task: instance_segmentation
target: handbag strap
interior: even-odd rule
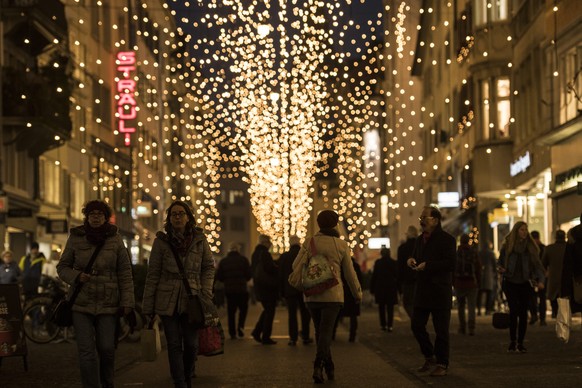
[[[95,261],[98,254],[103,246],[104,246],[104,242],[97,245],[88,263],[83,272],[86,273],[90,273],[92,267]],[[69,300],[70,303],[74,303],[74,302],[80,291],[84,283],[78,283],[75,287],[75,288]]]
[[[178,251],[176,249],[170,242],[169,244],[179,270],[183,284],[189,297],[193,297],[193,294],[190,288],[190,286],[185,275],[185,272],[183,264],[179,257]]]

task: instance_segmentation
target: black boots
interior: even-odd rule
[[[334,380],[335,377],[334,372],[334,364],[330,357],[329,359],[325,360],[324,365],[324,369],[327,376],[328,380]]]
[[[323,371],[324,364],[323,360],[319,359],[316,359],[314,363],[313,376],[314,383],[319,384],[323,383],[324,382]]]

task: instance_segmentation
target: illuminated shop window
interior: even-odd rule
[[[510,89],[510,81],[508,77],[502,77],[491,80],[483,80],[480,85],[481,101],[481,115],[482,133],[483,139],[496,139],[509,137],[509,127],[511,116]],[[495,93],[493,96],[491,93],[491,84],[493,84]]]
[[[475,0],[473,4],[474,4],[474,16],[475,26],[478,27],[493,22],[507,20],[509,16],[508,4],[508,0]]]

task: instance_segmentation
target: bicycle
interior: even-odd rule
[[[46,276],[42,276],[41,283],[44,291],[40,294],[25,302],[23,310],[23,325],[25,336],[33,342],[40,344],[44,344],[52,341],[59,335],[61,328],[49,320],[49,317],[54,307],[58,302],[66,293],[65,285],[60,280]]]

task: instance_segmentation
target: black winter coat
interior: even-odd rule
[[[410,268],[407,264],[407,260],[413,255],[416,238],[409,238],[403,243],[398,247],[397,254],[397,258],[398,272],[397,276],[399,287],[403,284],[413,284],[416,280],[416,272]]]
[[[275,262],[267,247],[260,244],[256,246],[256,248],[252,255],[252,262],[251,266],[255,293],[257,300],[262,302],[277,301],[279,294],[279,271],[278,266]]]
[[[416,240],[414,257],[418,264],[425,262],[426,266],[424,270],[417,272],[417,278],[414,302],[415,307],[427,309],[452,309],[452,281],[456,260],[456,243],[455,238],[445,231],[439,226],[432,233],[425,243],[423,235],[419,236]]]
[[[376,303],[389,304],[394,304],[398,303],[397,292],[397,263],[388,256],[383,256],[375,262],[370,287],[370,291],[375,297]]]
[[[582,276],[582,223],[568,231],[569,239],[565,249],[564,260],[562,275],[562,284],[560,296],[563,297],[569,297],[572,313],[574,313],[582,311],[582,304],[575,303],[573,296],[573,278]]]
[[[344,294],[344,303],[342,308],[340,311],[340,316],[360,316],[360,304],[355,302],[356,301],[344,276],[343,271],[342,272],[342,278]],[[361,285],[362,282],[362,273],[360,267],[352,256],[351,260],[358,280]]]
[[[279,262],[280,280],[280,287],[283,297],[287,298],[292,297],[302,297],[302,292],[296,289],[289,284],[288,279],[289,276],[293,271],[292,267],[293,263],[297,256],[301,248],[301,245],[297,244],[291,246],[289,251],[282,253],[278,261]]]
[[[225,294],[243,294],[248,292],[247,287],[247,283],[252,277],[250,264],[247,258],[241,255],[239,252],[231,251],[220,261],[217,269],[216,278],[224,283],[224,288]]]

